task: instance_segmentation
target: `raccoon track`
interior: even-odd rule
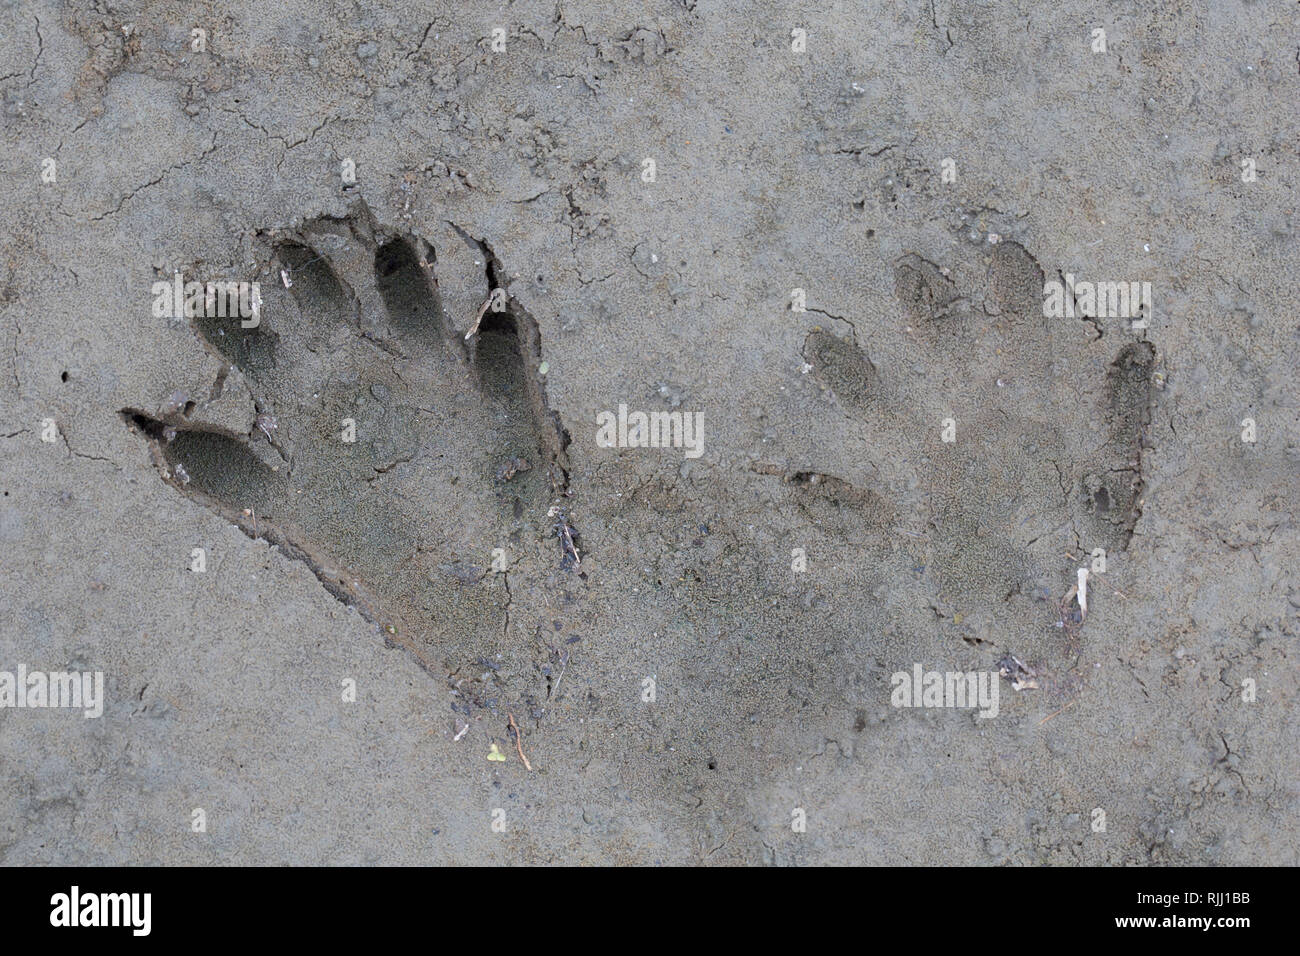
[[[1049,324],[1042,309],[1044,269],[1023,245],[1007,240],[993,246],[963,249],[951,270],[911,252],[895,263],[893,279],[906,351],[931,370],[924,386],[866,352],[870,339],[854,342],[817,327],[806,333],[802,353],[811,376],[855,424],[868,461],[852,484],[808,470],[756,465],[752,470],[784,478],[788,502],[813,526],[867,545],[885,525],[897,522],[919,552],[918,565],[932,564],[941,590],[966,606],[999,607],[1016,594],[1032,595],[1045,582],[1070,581],[1082,555],[1099,546],[1112,553],[1128,548],[1141,513],[1142,459],[1151,421],[1156,350],[1148,341],[1131,341],[1113,352],[1115,338],[1082,334],[1074,323]],[[943,441],[942,432],[951,417],[956,441]]]
[[[239,319],[196,319],[195,331],[249,381],[259,417],[247,435],[219,434],[174,413],[123,409],[126,423],[145,434],[162,477],[178,490],[254,536],[265,538],[307,566],[331,594],[361,613],[432,672],[439,672],[426,636],[435,623],[452,633],[500,635],[511,597],[506,589],[482,583],[493,548],[551,540],[548,504],[568,487],[567,432],[546,402],[538,324],[516,303],[501,295],[505,311],[488,313],[468,342],[444,309],[439,286],[481,288],[483,276],[463,274],[463,263],[450,254],[441,275],[436,249],[419,237],[385,232],[364,209],[343,219],[317,219],[290,233],[263,237],[276,281],[263,284],[264,302],[258,328],[241,329]]]

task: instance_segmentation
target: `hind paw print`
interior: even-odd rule
[[[202,339],[247,378],[257,413],[245,436],[203,428],[190,405],[124,413],[149,435],[159,469],[174,486],[257,537],[265,538],[306,563],[334,595],[358,608],[392,639],[435,668],[425,636],[433,622],[467,637],[501,634],[510,603],[509,588],[479,585],[529,547],[556,549],[547,505],[566,488],[565,433],[546,405],[537,326],[501,289],[490,250],[450,225],[436,248],[421,238],[385,233],[365,215],[316,221],[268,240],[268,272],[277,279],[263,286],[259,325],[245,329],[235,318],[199,317],[195,324]]]

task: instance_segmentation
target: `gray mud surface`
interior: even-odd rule
[[[488,863],[707,864],[1300,864],[1297,514],[1300,462],[1297,188],[1300,16],[1290,0],[1127,3],[827,2],[241,3],[0,3],[0,670],[103,672],[103,714],[0,706],[0,860],[7,864]],[[599,443],[597,417],[620,409],[702,416],[702,452]],[[259,283],[259,318],[157,315],[154,288],[182,279]],[[895,706],[893,674],[992,672],[999,709]],[[1044,315],[1045,284],[1150,282],[1153,304],[1138,316]],[[1089,567],[1086,617],[1071,587]]]

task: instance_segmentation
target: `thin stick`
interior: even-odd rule
[[[528,772],[532,772],[532,768],[527,758],[522,751],[521,740],[521,734],[516,724],[512,714],[508,713],[509,725],[514,732],[515,736],[518,753]]]
[[[562,666],[560,674],[549,696],[551,699],[555,699],[559,687],[567,668],[567,658]]]
[[[488,297],[480,307],[477,313],[470,329],[463,338],[467,341],[477,332],[482,319],[492,302],[492,294],[490,293]]]
[[[1077,697],[1073,699],[1062,708],[1040,721],[1039,726],[1040,726],[1061,713],[1077,702]]]

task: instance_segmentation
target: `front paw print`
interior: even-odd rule
[[[810,328],[802,345],[806,371],[865,439],[859,475],[834,474],[808,460],[792,470],[761,465],[757,470],[787,479],[794,536],[832,554],[847,545],[877,554],[876,563],[926,589],[936,624],[974,646],[989,642],[990,664],[1001,653],[1068,668],[1059,655],[1081,631],[1084,613],[1074,593],[1080,571],[1128,549],[1142,511],[1143,453],[1149,446],[1157,367],[1155,348],[1125,318],[1047,318],[1044,308],[1045,276],[1034,256],[1013,241],[958,254],[947,266],[907,253],[894,266],[900,342],[883,362],[858,321],[851,330]],[[909,552],[906,567],[891,564],[900,547]],[[972,631],[968,618],[983,622],[982,632]],[[831,536],[824,546],[813,534]]]

